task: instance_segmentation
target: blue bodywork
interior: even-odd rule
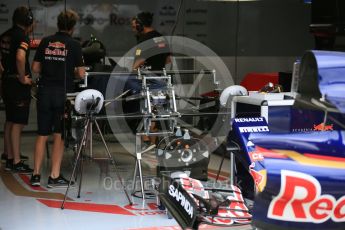
[[[309,51],[302,57],[299,84],[299,96],[295,101],[302,100],[320,107],[319,114],[310,118],[310,123],[315,125],[305,132],[292,132],[290,124],[285,133],[262,132],[256,127],[262,127],[266,124],[259,124],[255,118],[247,118],[243,120],[236,119],[232,121],[233,129],[240,141],[249,171],[255,181],[257,192],[252,213],[254,225],[262,229],[345,229],[345,133],[344,129],[345,97],[345,53],[322,51]],[[331,108],[333,115],[331,120],[327,120],[326,124],[322,124],[323,118]],[[289,110],[304,110],[300,106],[296,108],[290,108]],[[335,126],[327,124],[332,121]],[[271,129],[271,125],[266,125]]]
[[[277,157],[273,155],[269,156],[264,156],[263,166],[267,172],[267,180],[263,192],[257,194],[253,212],[253,219],[255,224],[263,228],[268,228],[273,226],[277,226],[288,229],[344,229],[345,221],[344,210],[338,223],[332,219],[336,202],[344,201],[340,204],[342,209],[345,210],[345,131],[327,131],[322,132],[299,133],[279,135],[271,134],[251,134],[249,138],[255,145],[273,152],[277,154]],[[310,202],[302,202],[305,207],[304,211],[306,218],[298,218],[295,213],[295,210],[290,210],[291,214],[280,217],[269,217],[269,208],[272,204],[273,197],[277,197],[282,192],[286,191],[282,174],[283,169],[289,174],[300,173],[298,179],[306,179],[306,181],[311,181],[307,178],[312,177],[315,187],[320,188],[320,194],[315,196]],[[310,216],[308,207],[318,201],[321,195],[325,195],[333,197],[335,201],[327,211],[318,211],[330,214],[328,219],[319,223],[314,223],[318,220]],[[303,199],[304,195],[299,195],[297,189],[305,189],[303,186],[290,191],[295,193],[294,198],[284,196],[280,199],[285,199],[288,207],[286,208],[292,208],[287,204],[294,200]],[[292,186],[290,183],[286,186]],[[296,209],[300,206],[296,205]]]
[[[341,52],[317,51],[312,51],[305,54],[305,59],[309,57],[315,59],[311,64],[315,65],[316,63],[317,76],[319,84],[319,89],[321,93],[327,101],[337,107],[340,112],[345,113],[345,102],[344,98],[345,78],[345,53]]]

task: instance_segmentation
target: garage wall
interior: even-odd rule
[[[310,5],[301,0],[265,0],[245,2],[211,2],[207,0],[107,0],[100,1],[89,0],[67,0],[67,8],[72,8],[80,14],[81,18],[74,35],[80,37],[82,41],[89,40],[91,33],[104,43],[107,49],[107,55],[119,58],[135,45],[135,39],[130,27],[130,19],[141,11],[150,11],[155,13],[154,27],[165,35],[170,35],[178,18],[174,34],[194,39],[204,44],[213,50],[224,62],[230,71],[232,78],[229,82],[239,83],[246,74],[252,72],[266,72],[291,71],[294,60],[302,55],[304,51],[310,49],[314,46],[312,37],[308,28],[310,21]],[[34,38],[40,38],[56,31],[56,18],[59,12],[64,9],[64,1],[29,0],[37,23],[34,33]],[[27,0],[1,0],[0,5],[0,31],[5,31],[10,25],[13,10],[19,5],[27,5]],[[30,118],[30,125],[27,130],[35,130],[36,116],[33,109]],[[209,90],[210,83],[200,85],[200,93]],[[203,68],[195,62],[194,68]],[[181,2],[179,18],[176,16]],[[188,66],[189,61],[181,66]]]
[[[80,37],[83,41],[89,39],[91,33],[106,45],[108,56],[121,56],[136,44],[130,26],[130,19],[141,11],[150,11],[155,13],[154,26],[165,35],[170,35],[176,22],[176,16],[181,2],[181,8],[174,34],[189,37],[201,42],[212,49],[215,53],[223,58],[231,71],[235,82],[239,82],[247,72],[258,72],[285,71],[291,69],[294,58],[302,55],[304,51],[313,47],[313,40],[308,28],[310,21],[310,5],[300,0],[268,0],[237,2],[230,1],[186,0],[108,0],[102,1],[86,0],[67,0],[67,7],[75,9],[80,14],[81,18],[74,35]],[[37,21],[34,37],[39,38],[55,32],[56,28],[56,17],[59,12],[64,9],[64,1],[31,0],[30,4]],[[14,8],[19,5],[26,5],[28,1],[22,0],[0,1],[0,31],[4,31],[11,22],[11,16]]]

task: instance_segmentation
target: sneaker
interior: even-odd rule
[[[23,161],[30,159],[28,158],[30,157],[20,154],[20,159]]]
[[[40,186],[40,177],[41,179],[40,175],[37,174],[37,175],[32,174],[31,177],[30,182],[31,186],[36,186],[34,187]]]
[[[48,184],[47,187],[50,188],[67,188],[69,183],[70,182],[61,175],[59,177],[55,178],[55,179],[49,176],[48,180]],[[72,180],[71,185],[71,186],[75,184],[74,183]]]
[[[17,173],[27,174],[31,174],[33,171],[33,169],[29,168],[29,166],[22,161],[18,162],[20,163],[14,164],[13,165],[13,171]]]
[[[1,155],[1,160],[4,164],[6,162],[7,158],[7,154],[3,153]],[[28,158],[30,157],[20,154],[20,159],[25,161],[26,160],[30,159]]]
[[[4,163],[6,163],[7,159],[7,154],[3,153],[1,155],[1,161]]]
[[[5,168],[6,171],[10,171],[13,170],[13,159],[6,159],[6,163]]]

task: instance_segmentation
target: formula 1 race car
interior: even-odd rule
[[[339,52],[311,51],[304,55],[301,62],[298,95],[295,102],[296,107],[319,109],[324,112],[323,121],[318,125],[313,126],[313,131],[280,134],[268,133],[253,133],[248,136],[248,141],[256,145],[247,148],[249,156],[255,164],[254,168],[261,164],[263,165],[262,173],[257,169],[253,169],[263,177],[255,181],[259,191],[255,198],[253,213],[253,224],[259,228],[268,229],[344,229],[345,223],[345,121],[344,113],[345,109],[345,98],[342,91],[345,85],[345,54]],[[257,162],[253,161],[256,155]]]
[[[248,192],[236,184],[223,187],[206,186],[202,183],[183,174],[171,174],[168,180],[163,180],[160,192],[160,198],[162,203],[182,227],[197,229],[201,223],[229,226],[236,224],[250,224],[254,227],[261,229],[344,229],[345,223],[345,99],[343,91],[345,84],[345,53],[320,51],[309,51],[303,57],[300,65],[298,93],[294,103],[295,111],[310,111],[304,114],[316,113],[308,118],[310,119],[321,116],[321,121],[316,121],[309,131],[301,127],[302,132],[294,132],[290,130],[283,133],[276,133],[270,132],[270,126],[263,117],[254,117],[236,118],[231,121],[232,127],[232,134],[236,136],[242,151],[236,155],[252,178],[254,198],[254,204],[252,210],[246,203],[243,194]],[[234,140],[229,134],[229,142]],[[302,116],[303,112],[297,113]]]

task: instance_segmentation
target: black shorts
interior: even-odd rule
[[[15,77],[4,76],[2,82],[2,89],[3,97],[4,101],[13,102],[19,102],[26,101],[31,99],[31,85],[25,85],[19,82],[19,80]]]
[[[64,111],[65,103],[65,94],[63,89],[54,88],[48,87],[40,87],[38,90],[37,112],[38,134],[42,136],[47,136],[52,133],[62,133]]]
[[[30,106],[31,98],[31,85],[24,85],[19,82],[17,78],[11,77],[7,77],[3,76],[2,85],[3,100],[5,105],[6,121],[24,125],[28,124]]]
[[[30,100],[26,100],[24,101],[18,102],[8,101],[4,101],[5,103],[6,121],[11,122],[17,124],[21,124],[26,125],[28,124],[30,105]]]

